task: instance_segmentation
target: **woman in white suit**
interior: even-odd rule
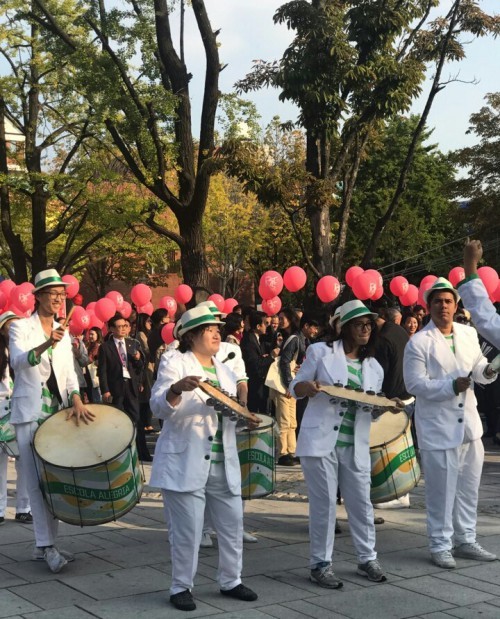
[[[57,573],[73,558],[70,554],[57,549],[55,545],[58,522],[49,511],[44,501],[39,485],[37,466],[31,447],[34,434],[41,422],[60,408],[72,407],[68,413],[68,419],[73,418],[76,423],[93,421],[93,414],[85,408],[80,397],[78,380],[74,368],[70,337],[64,327],[54,320],[66,298],[65,284],[55,270],[49,269],[35,275],[34,293],[38,309],[30,318],[14,321],[10,329],[10,361],[15,374],[11,408],[11,422],[15,427],[21,463],[27,482],[33,519],[36,546],[33,556],[34,560],[45,560],[52,572]]]
[[[387,580],[377,559],[373,508],[370,499],[370,463],[369,442],[371,413],[362,410],[353,403],[348,405],[319,391],[319,385],[339,383],[377,392],[382,388],[383,370],[373,356],[376,331],[374,320],[377,316],[358,300],[346,302],[340,309],[340,339],[334,342],[331,354],[324,354],[324,350],[311,346],[289,390],[295,398],[310,397],[309,402],[304,414],[296,452],[300,459],[308,490],[309,502],[310,556],[311,580],[322,587],[334,589],[342,587],[342,582],[335,575],[331,566],[334,542],[337,488],[340,484],[348,516],[353,542],[358,558],[357,573],[376,583]]]
[[[219,322],[206,307],[197,307],[184,313],[175,328],[174,334],[180,341],[179,354],[174,358],[164,355],[161,360],[150,403],[154,415],[163,420],[163,427],[156,447],[150,484],[162,489],[171,545],[172,577],[169,601],[180,610],[194,610],[196,606],[191,591],[197,567],[199,547],[203,528],[205,504],[218,537],[219,555],[218,582],[222,594],[245,601],[257,600],[257,595],[241,583],[243,518],[241,495],[241,476],[236,441],[235,422],[218,414],[206,404],[207,396],[197,388],[201,380],[208,379],[230,394],[236,395],[236,377],[230,369],[215,359],[221,341],[220,328],[224,323]]]

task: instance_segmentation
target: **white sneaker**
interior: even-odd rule
[[[452,549],[453,556],[461,558],[469,559],[488,562],[493,561],[497,559],[496,555],[487,551],[478,543],[474,542],[475,543],[465,543],[458,546]]]
[[[201,549],[202,548],[208,548],[213,547],[213,542],[208,532],[204,532],[200,544]]]
[[[456,563],[450,551],[442,551],[438,552],[431,553],[431,559],[433,563],[439,567],[446,569],[452,569],[456,568]]]
[[[32,554],[31,561],[44,561],[44,548],[37,547],[35,546]],[[75,558],[73,554],[67,551],[58,549],[60,555],[65,558],[68,563],[73,562]]]
[[[64,566],[67,565],[67,561],[59,552],[56,547],[53,546],[45,548],[44,553],[44,559],[48,566],[51,572],[55,573],[59,573]]]
[[[243,534],[243,541],[247,543],[256,543],[258,542],[258,538],[257,537],[252,535],[246,531],[244,529]]]

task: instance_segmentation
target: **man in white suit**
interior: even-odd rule
[[[496,556],[482,548],[476,540],[477,501],[484,456],[484,450],[481,438],[483,432],[473,388],[473,382],[486,384],[494,381],[497,376],[481,352],[476,331],[470,327],[453,322],[459,299],[458,293],[446,279],[440,277],[424,295],[432,319],[426,327],[413,336],[405,349],[404,362],[404,379],[408,391],[416,397],[415,418],[421,457],[424,470],[427,514],[427,526],[431,559],[439,567],[450,569],[456,567],[455,557],[486,561],[494,561]]]
[[[10,359],[15,375],[11,409],[11,423],[15,426],[21,464],[27,480],[33,518],[36,547],[32,558],[36,560],[45,560],[52,572],[57,573],[73,558],[70,554],[57,549],[55,545],[58,523],[48,509],[39,486],[37,467],[31,448],[32,440],[39,423],[61,408],[73,406],[68,412],[68,420],[72,418],[78,426],[79,421],[86,423],[93,420],[93,414],[85,408],[80,397],[78,380],[74,368],[71,340],[65,328],[54,319],[65,302],[67,285],[53,268],[38,273],[35,277],[34,292],[38,310],[29,318],[15,321],[10,328]]]

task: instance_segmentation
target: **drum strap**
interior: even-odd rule
[[[46,382],[46,385],[51,394],[56,398],[60,405],[63,403],[63,402],[54,372],[52,362],[50,362],[50,366],[51,370],[50,374]]]

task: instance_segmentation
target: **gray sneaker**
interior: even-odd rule
[[[381,567],[379,562],[375,559],[362,564],[358,564],[357,570],[357,574],[365,576],[371,581],[376,582],[385,582],[387,579]]]
[[[45,561],[44,554],[44,548],[37,547],[35,546],[32,554],[31,561]],[[57,549],[59,553],[68,563],[73,562],[75,558],[73,554],[67,551],[61,549]]]
[[[310,580],[315,583],[322,587],[332,589],[337,589],[343,587],[343,582],[338,579],[334,573],[332,569],[332,564],[321,568],[312,569],[310,573]]]
[[[496,560],[497,556],[494,554],[486,551],[479,543],[475,542],[473,543],[465,543],[453,548],[452,552],[455,557],[487,562]]]
[[[59,573],[64,566],[67,565],[67,561],[59,552],[56,547],[53,546],[45,548],[44,554],[44,559],[48,566],[51,572],[55,573]]]
[[[442,551],[431,553],[431,559],[433,563],[437,566],[441,568],[448,569],[452,569],[456,568],[456,563],[451,552],[446,550],[447,551]]]

